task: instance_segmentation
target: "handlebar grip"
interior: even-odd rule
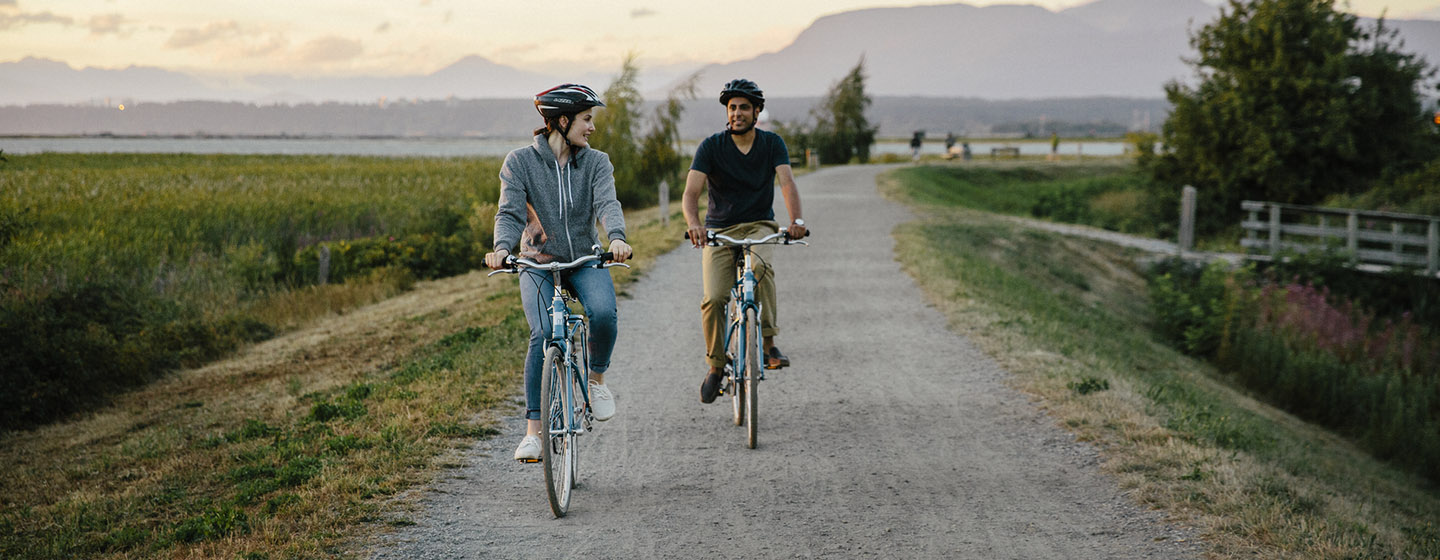
[[[599,255],[600,260],[597,264],[597,267],[603,267],[604,263],[610,262],[614,260],[614,252],[604,252]]]

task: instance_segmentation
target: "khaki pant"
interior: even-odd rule
[[[706,246],[702,256],[702,275],[704,294],[701,305],[702,317],[702,330],[707,346],[707,363],[713,367],[722,367],[726,362],[724,343],[726,324],[726,307],[730,298],[730,291],[737,279],[735,258],[740,252],[739,248]],[[774,336],[778,331],[776,324],[776,302],[773,274],[771,264],[772,246],[759,244],[752,249],[757,256],[754,265],[757,282],[757,301],[761,307],[761,324],[762,336]],[[759,221],[735,225],[716,232],[737,239],[762,237],[777,232],[780,226],[774,221]]]

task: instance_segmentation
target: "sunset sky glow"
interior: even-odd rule
[[[782,49],[818,17],[857,8],[915,6],[914,0],[734,0],[722,3],[637,0],[591,3],[563,1],[550,3],[480,0],[405,0],[398,2],[332,0],[219,2],[183,0],[0,0],[0,63],[32,57],[60,60],[74,67],[122,68],[133,65],[154,66],[204,75],[227,76],[262,73],[301,75],[395,75],[433,72],[467,55],[478,55],[498,63],[540,72],[612,69],[628,51],[638,53],[641,64],[651,67],[693,67],[712,62],[728,62]],[[1374,16],[1388,9],[1388,17],[1440,19],[1440,0],[1351,0],[1350,9],[1359,15]],[[1027,2],[1057,11],[1089,0],[1034,0]],[[994,0],[971,0],[972,5],[1011,3]]]

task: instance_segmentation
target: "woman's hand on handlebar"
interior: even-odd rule
[[[633,248],[623,240],[619,239],[614,239],[609,246],[609,252],[613,254],[613,262],[619,263],[623,263],[631,257],[633,253]]]
[[[507,268],[506,259],[510,254],[508,250],[504,249],[499,250],[485,254],[484,260],[487,267],[497,270]]]

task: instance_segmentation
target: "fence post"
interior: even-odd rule
[[[669,185],[663,178],[658,187],[659,190],[658,195],[662,226],[667,228],[670,214],[669,205]]]
[[[1358,261],[1358,212],[1351,210],[1347,217],[1347,234],[1346,249],[1349,254],[1349,263],[1352,267],[1357,265]]]
[[[806,159],[808,167],[812,170],[818,169],[820,165],[819,157],[813,149],[806,149]]]
[[[1281,209],[1279,205],[1271,204],[1270,208],[1269,237],[1270,253],[1273,259],[1278,259],[1280,251],[1281,227]]]
[[[1427,273],[1432,277],[1436,276],[1437,272],[1440,272],[1440,220],[1431,220],[1428,225],[1427,242]]]
[[[319,285],[323,285],[327,284],[330,265],[330,250],[328,246],[321,244],[318,254],[318,276],[317,280]]]
[[[1178,243],[1178,253],[1181,258],[1186,252],[1192,250],[1194,246],[1194,235],[1196,204],[1196,190],[1192,185],[1187,185],[1182,188],[1181,219]]]

